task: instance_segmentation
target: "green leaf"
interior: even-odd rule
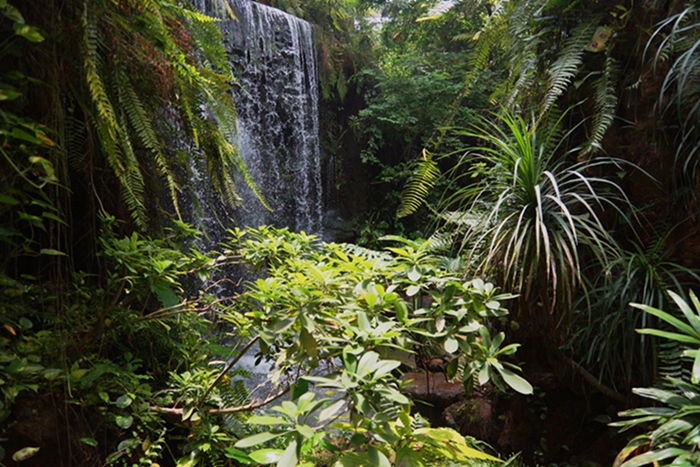
[[[366,454],[358,453],[354,452],[350,452],[345,454],[338,459],[334,465],[334,467],[373,467],[370,460]]]
[[[260,416],[253,416],[246,421],[250,424],[259,425],[271,425],[288,424],[285,420],[275,417],[266,415]]]
[[[444,345],[445,351],[451,354],[455,353],[459,348],[459,346],[458,341],[454,338],[451,337],[447,338]]]
[[[122,409],[128,407],[133,401],[129,394],[124,394],[117,399],[115,403],[117,407]]]
[[[12,460],[16,462],[21,462],[26,460],[30,458],[36,454],[40,449],[40,447],[25,447],[13,453]]]
[[[670,458],[679,456],[686,453],[686,450],[679,448],[669,448],[656,451],[652,451],[642,454],[631,459],[624,463],[621,467],[638,467]]]
[[[419,293],[421,288],[420,287],[419,285],[410,285],[406,290],[406,294],[408,297],[412,297]]]
[[[68,256],[67,254],[55,249],[41,249],[39,253],[45,255],[58,256]]]
[[[133,416],[129,415],[130,416],[117,416],[115,421],[118,426],[123,429],[128,429],[133,423]]]
[[[309,331],[305,328],[302,328],[300,334],[300,342],[302,346],[307,353],[311,358],[316,358],[318,355],[318,345],[316,341]]]
[[[422,456],[407,446],[402,446],[397,450],[396,455],[396,465],[403,467],[423,467],[424,465]]]
[[[8,86],[4,86],[0,85],[0,101],[6,101],[13,100],[23,95],[18,91]]]
[[[295,467],[297,464],[297,452],[296,454],[297,442],[293,440],[287,447],[280,458],[277,464],[277,467]]]
[[[243,451],[230,447],[225,448],[224,455],[228,458],[230,458],[242,463],[247,464],[251,464],[255,461]],[[255,462],[262,463],[261,461],[257,461]]]
[[[388,459],[384,453],[373,446],[368,446],[368,453],[371,464],[375,467],[391,467],[391,464]]]
[[[313,429],[310,426],[301,424],[297,425],[296,429],[298,433],[299,433],[305,438],[309,439],[313,437],[315,433]]]
[[[85,437],[87,438],[80,438],[80,441],[90,446],[96,447],[97,445],[98,447],[98,441],[93,438]]]
[[[12,205],[18,205],[19,201],[7,195],[3,194],[0,193],[0,203]],[[2,90],[0,87],[0,92],[1,94]],[[2,100],[1,97],[0,100]]]
[[[281,449],[262,449],[254,451],[249,454],[250,459],[260,464],[270,464],[278,462],[281,459],[283,452]]]
[[[15,22],[13,26],[15,34],[19,35],[32,42],[43,42],[44,38],[36,29],[28,25]]]
[[[533,393],[533,389],[529,382],[520,376],[505,368],[497,368],[498,371],[508,385],[516,391],[524,395],[528,395]]]
[[[235,447],[240,448],[244,448],[254,446],[268,441],[276,438],[282,435],[284,433],[278,433],[264,432],[240,440],[234,444]]]
[[[292,401],[297,399],[304,394],[308,392],[309,388],[309,384],[308,380],[304,379],[298,379],[292,386],[291,397]]]
[[[55,379],[62,374],[62,370],[61,369],[49,368],[50,369],[46,369],[43,371],[43,375],[47,380],[51,380]]]
[[[321,411],[318,416],[318,421],[323,422],[334,416],[345,404],[345,400],[339,400],[335,402],[335,403]]]
[[[164,283],[159,283],[152,287],[153,292],[155,293],[159,301],[163,307],[168,308],[176,306],[180,301],[177,295],[169,285]]]

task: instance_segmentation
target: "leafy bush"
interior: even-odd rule
[[[650,388],[637,388],[632,391],[641,396],[652,400],[662,405],[655,407],[637,408],[621,412],[620,416],[632,419],[610,424],[626,430],[638,426],[654,425],[644,433],[633,438],[617,457],[615,465],[622,467],[635,467],[649,464],[686,466],[697,465],[700,460],[700,452],[698,448],[700,440],[700,382],[700,302],[692,290],[689,294],[693,307],[676,293],[668,292],[685,319],[680,319],[673,314],[647,305],[631,304],[669,325],[670,331],[651,328],[638,329],[638,332],[682,343],[687,348],[683,352],[683,356],[693,361],[690,381],[676,378],[668,378],[668,389]]]
[[[465,280],[456,272],[445,267],[449,262],[431,252],[429,242],[419,243],[396,237],[390,237],[398,244],[380,253],[349,245],[321,244],[314,237],[261,227],[257,230],[235,231],[226,253],[230,257],[239,257],[256,269],[266,268],[266,276],[253,281],[244,295],[241,309],[259,337],[260,351],[259,358],[274,364],[273,382],[292,392],[292,400],[274,409],[283,417],[252,417],[251,423],[274,428],[237,442],[236,448],[255,446],[273,440],[284,440],[282,448],[260,448],[247,456],[257,461],[264,457],[283,466],[292,466],[334,429],[351,441],[336,465],[388,465],[388,458],[396,456],[396,462],[418,462],[435,449],[454,461],[483,455],[468,447],[461,436],[448,429],[411,428],[415,421],[409,416],[411,403],[400,391],[402,384],[395,370],[424,345],[439,345],[450,362],[447,370],[449,378],[459,374],[467,388],[491,381],[498,387],[529,394],[533,389],[517,372],[520,368],[502,359],[515,353],[518,344],[502,345],[505,337],[502,332],[492,338],[489,329],[489,320],[507,314],[499,302],[511,296],[499,294],[493,286],[479,279]],[[316,400],[307,391],[308,383],[328,390],[336,398]],[[310,415],[318,410],[317,426],[311,428]],[[442,449],[446,443],[453,447],[448,450]]]

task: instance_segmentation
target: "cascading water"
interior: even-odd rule
[[[238,225],[255,226],[266,224],[322,235],[322,188],[320,168],[318,105],[318,79],[312,39],[312,26],[307,22],[274,8],[246,0],[228,0],[237,20],[232,20],[218,0],[198,0],[200,10],[221,19],[219,25],[235,78],[234,97],[238,112],[236,144],[252,179],[262,193],[271,210],[265,208],[240,176],[237,185],[243,206],[237,214]]]
[[[236,145],[251,177],[271,209],[266,209],[240,175],[236,180],[243,207],[236,211],[236,225],[256,227],[265,224],[322,236],[322,187],[320,167],[318,104],[318,79],[312,37],[312,26],[307,22],[274,8],[247,0],[195,0],[195,7],[207,14],[220,19],[218,23],[236,83],[232,92],[238,115],[236,126]],[[268,362],[258,361],[248,353],[237,364],[250,374],[245,383],[253,393],[270,387],[266,383],[274,369]],[[193,175],[192,185],[195,197],[201,200],[204,194],[201,172],[194,164],[191,168]],[[218,234],[207,231],[210,225],[217,225],[214,219],[199,219],[196,223],[213,240],[221,240]],[[227,1],[236,16],[236,20],[231,19],[221,1]],[[216,210],[208,212],[209,206],[202,206],[201,212],[204,217],[214,217]]]

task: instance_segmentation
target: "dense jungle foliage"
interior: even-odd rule
[[[325,243],[303,232],[229,225],[227,240],[208,252],[190,222],[199,202],[188,183],[193,166],[204,167],[222,207],[238,204],[233,174],[248,176],[235,146],[235,106],[228,91],[235,83],[215,20],[183,0],[0,1],[0,465],[174,465],[382,466],[531,465],[697,465],[700,461],[700,259],[697,163],[700,152],[700,3],[680,0],[461,0],[447,3],[430,0],[277,0],[269,3],[315,24],[329,204],[353,223],[354,243]],[[447,408],[412,396],[409,376],[423,373],[428,386],[452,379],[465,393]],[[270,369],[267,383],[251,389],[242,359]]]

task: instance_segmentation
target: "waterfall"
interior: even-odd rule
[[[271,210],[265,208],[240,175],[236,182],[243,206],[236,214],[238,224],[246,226],[272,225],[322,235],[322,188],[320,168],[318,105],[318,79],[312,37],[312,26],[307,22],[274,8],[247,0],[228,0],[237,20],[232,20],[221,4],[221,0],[199,0],[195,3],[203,12],[221,19],[218,23],[236,82],[233,92],[238,114],[236,144],[252,179],[261,191]]]

